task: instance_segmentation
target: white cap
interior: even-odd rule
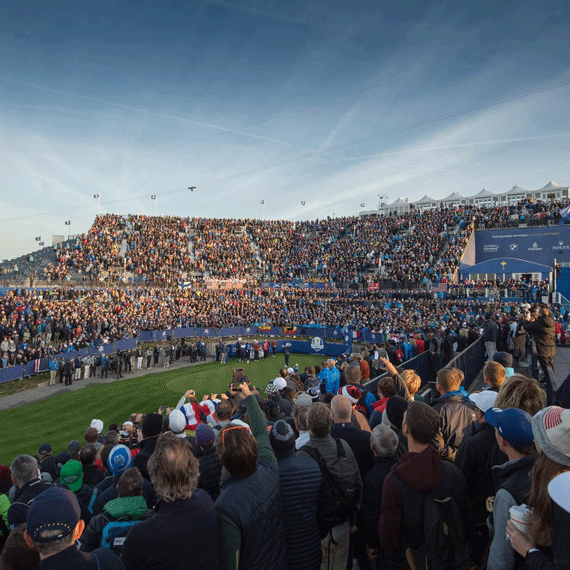
[[[548,485],[548,492],[553,501],[565,510],[570,513],[570,472],[567,471],[555,477]]]
[[[131,422],[130,420],[125,422],[121,425],[125,426],[128,425],[128,426],[132,426],[134,425],[132,421]]]
[[[483,390],[483,391],[469,395],[470,400],[476,405],[478,409],[485,413],[489,409],[493,407],[498,394],[497,392],[490,390]]]
[[[98,419],[93,419],[91,423],[90,427],[97,429],[98,433],[101,434],[104,426],[102,420]]]
[[[186,418],[183,412],[177,409],[171,411],[168,417],[169,421],[169,427],[171,431],[177,434],[183,432],[186,426]]]
[[[290,366],[287,370],[288,375],[289,374],[293,374],[294,373],[294,369],[291,367]]]
[[[279,390],[283,390],[287,385],[287,384],[286,380],[280,377],[278,377],[273,381],[273,385]]]

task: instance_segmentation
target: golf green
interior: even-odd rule
[[[280,368],[285,364],[282,356],[274,358],[270,357],[259,361],[239,363],[234,359],[224,365],[214,362],[172,370],[164,369],[158,372],[69,392],[0,412],[0,432],[2,436],[2,444],[0,448],[0,464],[9,464],[20,453],[36,454],[40,445],[45,442],[51,443],[54,454],[65,449],[71,440],[76,439],[83,444],[83,435],[93,418],[101,419],[106,427],[111,423],[126,421],[132,412],[145,413],[158,410],[159,406],[175,406],[180,396],[189,388],[195,389],[199,400],[205,394],[225,392],[231,379],[233,366],[242,366],[254,384],[262,389],[277,376]],[[291,354],[290,365],[298,364],[301,371],[308,365],[321,363],[323,357],[297,354]]]

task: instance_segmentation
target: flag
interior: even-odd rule
[[[41,246],[44,246],[45,244],[45,242],[39,242],[40,247]]]
[[[297,327],[295,326],[286,326],[288,327],[284,327],[284,334],[287,335],[293,334],[297,331]]]
[[[41,241],[41,235],[40,237],[36,237],[35,240],[35,241],[39,241],[37,242]]]
[[[67,221],[65,221],[65,225],[71,225],[71,221],[69,220]]]
[[[261,200],[260,203],[262,206],[264,204],[264,200]]]
[[[40,359],[35,359],[34,362],[33,371],[34,373],[38,373],[40,370]]]
[[[151,195],[151,200],[156,200],[156,195]]]
[[[96,199],[100,198],[100,194],[95,194],[92,196]]]
[[[305,201],[301,201],[301,205],[305,206],[303,205],[305,205]]]

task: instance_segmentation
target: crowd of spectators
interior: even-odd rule
[[[473,229],[511,227],[520,223],[535,224],[556,223],[565,204],[524,200],[516,204],[499,206],[461,206],[400,214],[329,218],[302,222],[279,220],[197,218],[102,215],[97,217],[90,231],[56,247],[56,261],[45,268],[43,277],[52,280],[84,279],[89,281],[132,282],[171,286],[181,280],[190,280],[194,276],[257,281],[264,279],[280,283],[321,280],[331,286],[344,287],[363,282],[377,273],[387,280],[419,284],[428,279],[434,282],[450,281]]]
[[[538,381],[513,372],[506,353],[496,353],[484,367],[485,390],[470,395],[465,391],[461,369],[438,366],[434,393],[420,392],[420,378],[414,370],[399,371],[391,342],[373,345],[338,360],[328,359],[319,366],[284,368],[262,391],[241,367],[228,372],[228,392],[198,396],[194,389],[187,390],[172,408],[117,417],[105,433],[103,421],[77,422],[67,449],[56,452],[47,440],[34,455],[20,454],[9,466],[0,466],[1,568],[78,568],[167,570],[175,568],[277,570],[441,568],[509,570],[524,563],[528,569],[568,569],[570,550],[565,536],[570,520],[570,411],[557,406],[546,407],[546,395]],[[386,374],[372,390],[362,385],[372,370],[380,368]],[[425,350],[431,350],[432,340],[426,340]]]

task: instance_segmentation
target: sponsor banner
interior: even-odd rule
[[[501,257],[515,258],[551,266],[554,264],[554,259],[561,261],[570,261],[570,226],[550,226],[546,227],[518,228],[496,230],[480,230],[475,233],[476,264],[482,262]]]

